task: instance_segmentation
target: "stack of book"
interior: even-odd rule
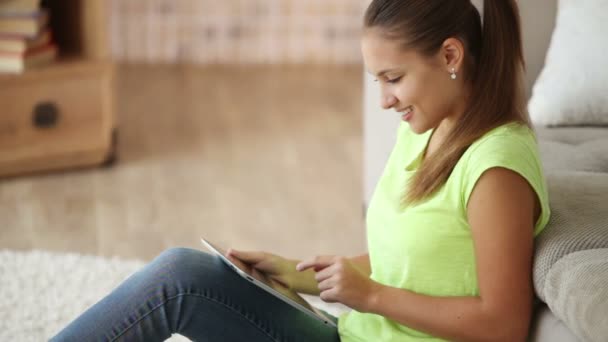
[[[57,46],[53,43],[52,36],[49,26],[49,12],[40,6],[40,0],[0,0],[0,73],[21,73],[26,70],[48,64],[55,60],[57,53]]]

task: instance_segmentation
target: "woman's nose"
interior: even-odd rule
[[[397,101],[396,97],[395,97],[391,95],[385,95],[383,94],[382,96],[381,105],[383,109],[388,109],[392,107]]]

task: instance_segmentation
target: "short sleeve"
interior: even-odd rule
[[[485,171],[497,167],[505,168],[514,171],[527,180],[539,198],[541,209],[541,215],[535,226],[535,237],[545,227],[549,219],[550,213],[549,202],[546,183],[542,169],[536,142],[533,136],[525,137],[514,134],[501,134],[484,138],[472,145],[464,156],[465,161],[461,192],[463,207],[466,210],[470,196],[476,184]]]

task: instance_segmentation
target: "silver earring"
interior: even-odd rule
[[[455,68],[452,68],[451,71],[451,78],[452,80],[456,80],[457,76],[456,73]]]

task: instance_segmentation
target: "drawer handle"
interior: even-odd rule
[[[55,103],[51,102],[42,102],[35,105],[33,113],[33,125],[38,128],[44,129],[49,128],[56,126],[59,120],[59,110]]]

